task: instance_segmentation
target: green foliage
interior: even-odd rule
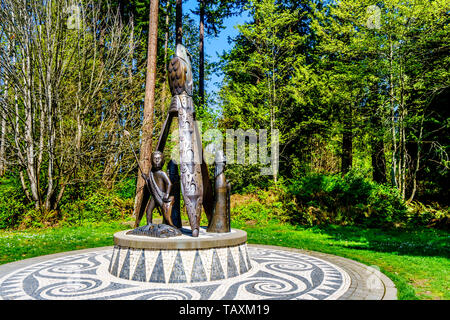
[[[255,165],[247,165],[233,164],[227,166],[226,172],[226,176],[232,187],[232,192],[235,193],[246,194],[251,193],[259,189],[265,189],[269,186],[271,177],[269,176],[261,176],[260,172],[260,168]]]
[[[296,108],[296,104],[292,103],[290,86],[294,71],[294,66],[304,61],[305,34],[300,26],[305,17],[300,8],[288,8],[281,3],[268,0],[248,2],[246,7],[253,20],[237,27],[239,34],[234,41],[234,46],[231,51],[222,55],[222,60],[224,79],[219,95],[223,110],[220,127],[226,129],[268,129],[268,141],[271,141],[271,129],[279,129],[280,153],[280,158],[283,158],[283,151],[292,151],[283,147],[296,139],[297,125],[292,121],[301,115]],[[253,175],[253,171],[240,171],[245,180],[249,180],[254,184],[260,184],[265,177]],[[297,87],[301,84],[291,84]],[[280,169],[287,168],[282,165]]]
[[[352,171],[343,177],[339,175],[314,174],[306,176],[298,180],[293,181],[289,188],[290,192],[295,196],[297,204],[297,211],[293,217],[294,221],[304,224],[311,225],[323,223],[358,224],[369,226],[387,226],[404,221],[406,214],[406,205],[401,199],[397,191],[384,185],[377,184]]]
[[[134,177],[130,177],[122,181],[115,186],[115,194],[122,199],[130,199],[135,197],[136,187],[136,178]]]
[[[17,227],[19,224],[24,212],[25,212],[31,207],[25,204],[26,202],[25,196],[22,191],[19,180],[12,177],[0,177],[0,229],[10,228]]]
[[[436,202],[432,205],[426,205],[418,201],[414,201],[409,204],[408,209],[407,218],[408,216],[408,223],[412,225],[423,226],[430,226],[438,228],[447,229],[448,231],[450,224],[449,225],[450,216],[450,208],[441,208]]]
[[[370,172],[376,181],[383,183],[387,181],[399,188],[401,197],[405,200],[416,194],[422,200],[447,202],[448,158],[449,134],[442,134],[449,131],[448,92],[450,76],[448,65],[448,0],[432,0],[426,7],[419,2],[405,2],[392,0],[375,3],[367,0],[317,1],[249,1],[246,8],[251,19],[237,27],[239,34],[234,40],[232,49],[222,55],[222,69],[225,75],[220,92],[223,115],[220,124],[222,129],[276,128],[280,130],[280,174],[290,178],[316,171],[327,173],[345,172],[351,167]],[[240,192],[250,184],[261,186],[261,177],[254,175],[252,171],[230,168],[230,174],[236,177],[234,184]],[[389,190],[377,190],[383,198],[391,197]]]
[[[85,198],[73,202],[69,202],[61,206],[61,223],[64,225],[75,225],[87,222],[96,222],[117,220],[119,218],[124,218],[125,213],[131,214],[133,207],[133,198],[125,199],[121,198],[112,193],[101,190],[97,192],[93,193]]]
[[[0,177],[0,229],[16,229],[53,227],[57,225],[79,225],[88,222],[92,222],[111,221],[130,216],[133,210],[135,187],[135,176],[126,179],[116,184],[113,190],[104,189],[99,181],[93,181],[83,184],[76,184],[68,186],[57,210],[50,210],[48,211],[36,209],[28,202],[21,186],[19,179],[13,175],[5,177]]]
[[[353,170],[344,176],[336,174],[332,175],[318,173],[307,175],[299,179],[288,181],[282,179],[276,184],[270,184],[264,189],[251,184],[242,189],[241,193],[232,195],[232,220],[239,224],[245,223],[266,226],[270,221],[289,222],[295,225],[313,226],[330,224],[351,225],[356,225],[368,227],[403,227],[430,226],[443,229],[448,229],[449,209],[439,208],[436,204],[432,206],[416,202],[409,204],[402,200],[398,190],[389,186],[376,183]]]
[[[283,179],[276,184],[269,185],[266,189],[260,189],[250,184],[246,189],[252,193],[240,195],[238,194],[233,195],[231,200],[232,206],[231,213],[232,221],[238,223],[245,223],[250,224],[265,225],[271,221],[285,222],[290,220],[291,213],[294,207],[294,203],[292,201],[292,196],[288,193],[288,189],[284,185]]]
[[[48,211],[42,211],[38,209],[33,208],[23,212],[20,222],[19,229],[34,228],[42,228],[54,225],[58,223],[59,218],[58,211],[54,210]]]
[[[259,202],[250,200],[244,204],[238,206],[232,210],[232,220],[238,223],[247,222],[251,223],[255,223],[255,222],[259,225],[263,226],[267,224],[270,219],[271,214],[271,210]]]

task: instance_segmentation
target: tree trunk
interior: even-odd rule
[[[41,205],[41,200],[39,192],[39,184],[38,182],[39,176],[36,171],[33,135],[33,106],[32,91],[33,87],[32,64],[32,52],[30,47],[31,43],[31,40],[28,33],[25,38],[24,55],[22,63],[22,67],[24,71],[24,89],[25,93],[23,102],[25,111],[24,136],[26,155],[26,162],[25,164],[27,173],[29,180],[32,198],[36,209],[39,209]]]
[[[182,15],[183,17],[182,10],[182,0],[177,0],[176,3],[176,45],[181,44],[182,44],[182,24],[183,26],[182,19]]]
[[[128,64],[128,69],[129,85],[132,86],[133,84],[133,66],[134,48],[134,21],[135,20],[131,19],[131,26],[130,45],[131,49],[129,65]]]
[[[379,107],[380,102],[378,98],[378,92],[379,88],[376,84],[373,90],[375,99],[373,101],[373,105],[371,118],[371,128],[372,126],[371,135],[371,155],[373,174],[373,181],[380,183],[387,183],[386,174],[385,147],[383,137],[383,131],[382,116],[379,115],[380,108]]]
[[[353,137],[352,126],[353,128],[352,121],[352,112],[351,107],[344,115],[344,126],[342,140],[341,168],[342,175],[344,175],[350,171],[352,167],[352,153]]]
[[[204,0],[199,0],[200,6],[200,24],[199,47],[199,98],[200,108],[204,109],[205,99],[205,79],[204,72],[205,74],[204,55],[204,37],[205,15],[205,4]]]
[[[48,105],[47,109],[48,127],[48,166],[47,187],[47,191],[45,203],[45,208],[48,212],[52,209],[52,205],[53,197],[55,190],[54,171],[55,167],[55,145],[56,133],[54,119],[55,117],[54,102],[52,81],[50,72],[48,72],[47,77],[47,97]]]
[[[165,74],[162,88],[161,101],[161,109],[163,115],[166,109],[167,91],[168,74],[167,76],[167,60],[168,52],[169,30],[169,19],[170,1],[168,0],[166,6],[165,28],[165,33],[164,54],[164,62],[165,66],[164,73]]]
[[[372,151],[371,156],[373,172],[373,180],[378,183],[387,183],[386,174],[385,151],[384,141],[375,135],[372,139]]]
[[[5,155],[6,145],[5,146],[6,140],[6,116],[2,115],[0,115],[1,119],[1,128],[0,149],[0,177],[4,175],[6,171],[7,167],[6,166],[6,159]],[[6,90],[6,95],[5,99],[7,99],[7,92]]]
[[[39,144],[38,157],[37,168],[37,172],[40,172],[43,159],[44,147],[45,128],[46,128],[45,122],[46,114],[44,106],[42,97],[44,96],[44,92],[42,87],[42,83],[43,82],[39,81],[39,95],[40,93],[39,102],[39,111],[40,115],[39,120]]]
[[[142,136],[140,152],[140,165],[142,169],[147,174],[151,166],[150,158],[152,151],[152,141],[153,119],[155,95],[156,73],[157,46],[158,34],[158,20],[159,0],[153,0],[150,4],[149,24],[148,43],[147,69],[143,119],[142,132]],[[143,201],[143,193],[142,191],[145,185],[145,182],[139,171],[137,181],[136,193],[134,211],[135,216],[137,216],[142,206],[146,205]]]
[[[394,94],[393,71],[393,46],[391,36],[389,36],[390,47],[389,60],[390,65],[389,86],[390,105],[391,113],[391,123],[392,145],[392,160],[391,167],[392,175],[392,180],[391,182],[394,187],[398,187],[397,180],[397,163],[396,159],[397,155],[396,129],[395,124],[395,119],[394,98]]]
[[[400,193],[403,200],[405,200],[406,194],[406,163],[407,159],[406,140],[406,129],[405,125],[406,111],[405,105],[404,86],[404,79],[402,67],[402,63],[400,66],[400,71],[399,96],[400,100],[398,106],[398,115],[399,137],[398,146],[399,152],[398,175],[398,180]]]
[[[3,114],[4,112],[3,108],[0,109],[1,127],[0,148],[0,177],[4,175],[6,171],[6,163],[5,154],[6,146],[5,148],[6,136],[6,114]],[[5,102],[6,101],[8,101],[8,81],[6,77],[5,76],[4,83],[4,89],[3,93]],[[10,45],[8,42],[7,49],[7,54],[9,57],[10,51]]]
[[[412,185],[413,183],[411,194],[407,201],[408,205],[414,198],[417,190],[417,174],[419,170],[420,166],[421,150],[421,144],[423,133],[423,125],[424,117],[422,116],[420,129],[419,138],[417,142],[417,146],[416,161],[414,171],[412,177]]]
[[[116,160],[117,154],[116,147],[118,143],[118,137],[117,135],[119,119],[119,114],[118,110],[119,106],[119,102],[115,101],[112,105],[112,117],[110,125],[110,129],[108,133],[107,133],[110,138],[110,145],[111,147],[105,161],[105,167],[103,173],[103,178],[102,176],[103,183],[107,189],[112,189],[115,183],[114,178],[114,173],[116,170]]]

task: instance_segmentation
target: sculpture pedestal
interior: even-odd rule
[[[127,234],[130,230],[118,232],[113,236],[115,244],[108,271],[113,275],[123,279],[145,282],[164,283],[193,283],[215,281],[236,277],[245,273],[252,269],[246,245],[247,235],[245,231],[234,229],[229,233],[207,233],[204,228],[200,228],[200,235],[195,238],[191,236],[191,230],[185,226],[181,230],[184,235],[172,238],[157,238]]]

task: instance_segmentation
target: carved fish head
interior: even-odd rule
[[[190,54],[184,46],[185,45],[179,44],[176,47],[176,56],[184,60],[188,63],[191,64],[191,56]]]

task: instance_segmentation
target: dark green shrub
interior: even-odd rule
[[[295,196],[297,204],[297,210],[294,214],[293,221],[308,225],[324,223],[353,224],[363,224],[369,226],[379,226],[390,225],[396,222],[405,221],[406,207],[396,190],[386,186],[377,184],[353,171],[344,176],[336,175],[312,174],[293,181],[289,187],[289,192]]]
[[[136,178],[129,178],[122,181],[115,186],[115,194],[119,197],[123,199],[130,199],[135,197],[136,187]]]
[[[232,189],[233,194],[237,193],[241,194],[245,194],[253,192],[257,189],[266,189],[270,186],[271,182],[271,176],[261,175],[261,168],[256,165],[249,165],[231,164],[228,165],[225,173],[227,180],[231,183]]]
[[[131,213],[133,208],[133,199],[121,199],[111,192],[103,191],[102,190],[91,194],[85,199],[65,203],[61,208],[61,212],[63,224],[73,225],[74,224],[80,224],[86,222],[90,222],[109,221],[120,218],[123,218],[125,213]]]
[[[25,212],[30,209],[29,205],[26,205],[26,201],[25,196],[18,180],[12,177],[10,178],[2,177],[0,180],[0,229],[13,228],[18,226]]]
[[[433,205],[426,205],[418,201],[413,201],[408,205],[407,220],[410,225],[421,226],[429,226],[438,228],[443,229],[449,229],[450,207],[445,208],[441,208],[437,203],[433,203]]]
[[[405,202],[402,200],[398,190],[387,186],[374,183],[372,183],[374,186],[368,199],[368,214],[367,218],[359,222],[375,226],[380,226],[406,222],[406,212],[407,208]]]
[[[232,221],[238,223],[253,222],[259,225],[265,225],[269,221],[270,213],[271,215],[270,209],[265,206],[257,201],[249,201],[242,205],[237,206],[233,209],[231,213],[231,217]]]
[[[57,224],[59,220],[59,214],[57,210],[46,211],[48,212],[38,210],[34,208],[32,208],[26,211],[20,221],[19,229],[34,228],[41,228],[51,226],[53,226]]]
[[[277,184],[271,183],[267,189],[260,189],[251,187],[252,192],[247,193],[244,195],[238,194],[234,194],[231,199],[231,218],[233,222],[240,223],[246,223],[264,225],[270,221],[285,222],[290,221],[291,211],[295,210],[295,205],[293,196],[289,193],[284,181],[281,176]]]

